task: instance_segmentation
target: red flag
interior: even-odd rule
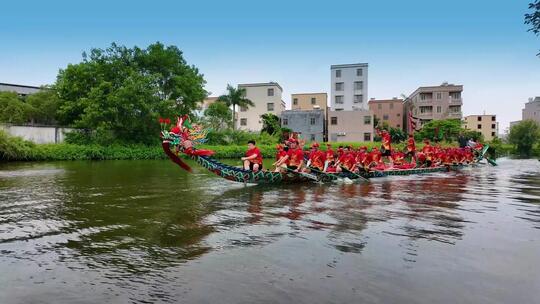
[[[412,111],[409,111],[408,116],[408,126],[410,134],[413,134],[416,129],[417,125],[416,118],[412,116]]]

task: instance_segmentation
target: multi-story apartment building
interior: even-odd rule
[[[484,139],[490,141],[497,137],[499,133],[498,127],[498,123],[496,119],[496,115],[469,115],[464,118],[464,127],[470,130],[477,131],[483,134]]]
[[[391,127],[401,129],[404,127],[403,122],[404,110],[403,99],[398,99],[396,96],[392,99],[387,99],[383,100],[371,99],[369,101],[369,110],[372,111],[376,119],[378,119],[381,124],[385,122]]]
[[[324,133],[325,113],[320,109],[316,109],[314,110],[286,110],[281,113],[281,123],[282,127],[288,128],[299,135],[299,137],[307,141],[317,141],[321,142],[324,141]]]
[[[462,119],[462,104],[463,106],[462,96],[463,86],[459,85],[449,84],[445,82],[439,86],[418,87],[405,101],[405,113],[412,111],[414,117],[419,118],[419,123],[417,127],[420,128],[423,124],[432,120],[449,119]],[[408,115],[403,115],[405,118],[405,125],[408,132],[408,122],[407,124]]]
[[[260,131],[263,126],[261,116],[266,113],[271,113],[277,116],[281,116],[281,112],[285,110],[285,104],[282,98],[283,89],[277,82],[270,82],[266,83],[239,84],[237,88],[244,88],[246,91],[246,98],[251,100],[255,105],[247,108],[242,108],[238,109],[237,128],[241,130],[256,131]]]
[[[373,113],[367,110],[361,111],[360,110],[354,111],[336,111],[330,110],[328,113],[329,120],[328,127],[328,138],[330,142],[373,141]]]
[[[357,64],[331,65],[331,100],[330,102],[332,110],[337,111],[368,110],[367,98],[368,98],[368,63],[361,63]]]
[[[23,85],[13,84],[4,83],[0,83],[0,92],[14,92],[18,94],[20,96],[25,96],[34,93],[38,92],[42,89],[40,87]]]
[[[522,111],[522,119],[525,120],[533,120],[540,124],[540,97],[536,97],[534,98],[529,98],[529,102],[525,103],[525,107]]]
[[[303,93],[299,94],[291,94],[291,106],[292,110],[323,110],[324,123],[323,121],[324,133],[323,140],[327,141],[327,122],[328,118],[327,115],[328,111],[327,98],[327,93]]]

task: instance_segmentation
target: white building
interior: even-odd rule
[[[522,111],[522,119],[525,120],[533,120],[540,124],[540,97],[536,97],[534,98],[529,98],[529,102],[526,103],[524,108]]]
[[[368,101],[368,63],[361,63],[357,64],[331,65],[331,107],[333,111],[369,110]]]
[[[269,82],[266,83],[239,84],[237,88],[244,88],[246,91],[246,98],[251,100],[255,105],[247,108],[240,108],[238,112],[238,117],[236,122],[238,130],[259,131],[263,128],[262,120],[260,116],[267,113],[271,113],[279,117],[285,109],[285,104],[282,98],[283,89],[277,82]]]

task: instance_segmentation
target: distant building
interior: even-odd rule
[[[496,119],[496,115],[469,115],[464,118],[464,125],[467,129],[480,132],[483,136],[485,140],[490,141],[497,137],[499,133],[499,128],[498,123]]]
[[[370,111],[335,111],[331,110],[327,113],[329,118],[328,125],[328,141],[333,142],[346,142],[373,141],[373,113]]]
[[[199,116],[197,117],[202,117],[204,114],[205,110],[207,110],[210,105],[215,102],[219,98],[217,97],[208,97],[204,99],[202,103],[198,105],[196,110],[195,111],[195,115]]]
[[[510,122],[509,126],[510,128],[514,126],[515,125],[516,125],[521,122],[521,120],[519,121],[514,121]]]
[[[327,141],[327,115],[328,111],[327,100],[327,93],[303,93],[299,94],[291,94],[291,106],[292,110],[322,110],[324,119],[324,140]]]
[[[260,116],[267,113],[271,113],[279,117],[285,109],[285,104],[282,99],[282,95],[283,89],[278,83],[272,82],[266,83],[239,84],[237,88],[244,88],[246,91],[246,98],[250,99],[255,105],[247,108],[240,108],[238,111],[238,118],[236,123],[239,130],[260,131],[263,126],[262,121]]]
[[[18,94],[20,96],[24,96],[35,93],[41,91],[41,88],[36,86],[32,86],[13,84],[4,83],[0,83],[0,92],[6,92],[4,91],[10,92],[14,92]]]
[[[533,120],[540,124],[540,97],[537,97],[533,98],[529,98],[529,102],[525,103],[525,107],[522,111],[522,120]]]
[[[286,127],[299,134],[299,137],[304,139],[307,141],[316,141],[320,142],[324,141],[324,131],[325,115],[323,110],[319,109],[313,110],[286,110],[281,113],[281,123],[282,127]]]
[[[337,111],[368,110],[367,98],[368,94],[368,63],[361,63],[357,64],[331,65],[331,98],[330,102],[332,110]]]
[[[419,118],[419,125],[416,127],[420,128],[424,124],[432,120],[451,119],[462,119],[462,104],[463,106],[462,96],[463,86],[459,85],[449,84],[445,82],[439,86],[420,87],[411,94],[405,101],[405,113],[412,111],[414,117]],[[406,122],[406,127],[408,132],[408,123]],[[404,115],[407,120],[409,115]]]
[[[378,119],[380,123],[386,122],[391,127],[400,129],[404,129],[403,121],[404,123],[404,110],[403,99],[394,98],[383,100],[371,99],[369,102],[369,110],[373,112],[374,116]]]

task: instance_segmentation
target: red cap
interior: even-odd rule
[[[315,142],[312,144],[312,147],[317,147],[318,148],[319,147],[319,143]]]

